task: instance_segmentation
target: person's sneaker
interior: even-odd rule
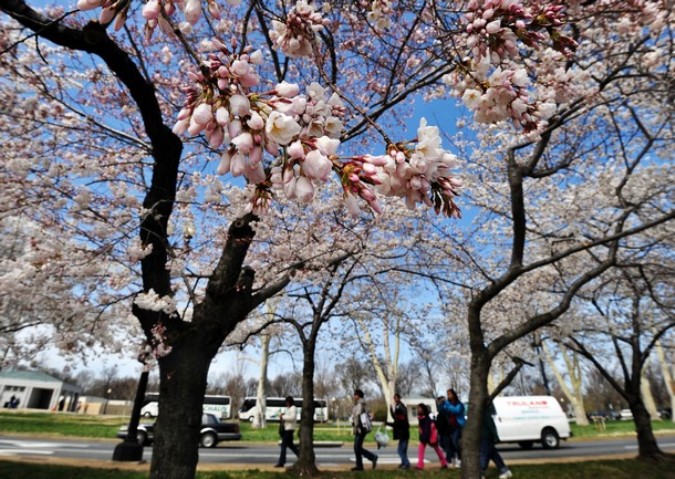
[[[284,467],[284,464],[278,464],[278,463],[273,466],[276,468],[280,468]]]
[[[403,465],[399,468],[406,470],[410,469],[411,466],[409,464],[407,465]]]
[[[509,479],[513,477],[513,475],[510,470],[506,469],[499,475],[499,479]]]
[[[461,460],[457,459],[456,460],[454,466],[457,468],[461,468]]]
[[[365,469],[362,467],[353,467],[352,466],[351,471],[362,471]]]
[[[375,469],[377,465],[378,457],[377,455],[376,455],[373,460],[372,463],[372,468]]]

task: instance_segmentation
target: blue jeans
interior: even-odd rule
[[[280,455],[279,459],[277,463],[278,464],[283,466],[286,462],[286,456],[287,448],[289,449],[297,456],[299,455],[299,451],[297,447],[293,442],[294,430],[284,430],[284,435],[283,433],[282,439]]]
[[[447,457],[449,461],[454,457],[461,460],[461,452],[460,443],[462,432],[462,427],[452,428],[450,434],[450,443],[448,448],[450,452]]]
[[[483,474],[486,471],[490,460],[494,462],[501,474],[508,469],[501,456],[497,450],[494,443],[489,439],[481,438],[480,445],[480,467]]]
[[[363,444],[365,439],[366,434],[356,434],[354,438],[354,451],[356,458],[356,467],[363,470],[363,457],[364,457],[372,462],[378,457],[371,452],[363,448]]]
[[[399,439],[398,445],[397,452],[401,460],[401,465],[406,467],[410,467],[411,465],[408,458],[407,452],[409,439],[405,438],[406,439]]]

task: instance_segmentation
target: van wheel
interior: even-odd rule
[[[541,437],[541,441],[543,448],[548,449],[555,449],[559,447],[560,443],[560,439],[555,429],[551,428],[545,428],[542,433]]]
[[[533,446],[533,441],[522,441],[518,442],[518,444],[522,449],[527,450],[531,449]]]
[[[217,440],[215,434],[211,433],[204,433],[201,437],[200,441],[200,445],[205,448],[212,448],[216,446]]]

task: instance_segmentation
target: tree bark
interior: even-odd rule
[[[566,366],[570,383],[570,388],[568,386],[554,361],[547,345],[546,341],[542,341],[542,346],[546,359],[554,374],[562,391],[573,408],[577,425],[588,426],[589,423],[583,402],[583,392],[582,388],[583,384],[583,372],[580,366],[578,355],[572,351],[570,356],[562,344],[559,344],[560,351]]]
[[[667,360],[661,341],[656,341],[655,347],[661,371],[666,385],[666,389],[670,398],[671,416],[670,420],[675,423],[675,416],[672,414],[675,410],[675,394],[673,376],[671,372],[672,367]]]
[[[643,402],[650,416],[651,420],[658,420],[660,419],[653,394],[652,395],[650,382],[646,375],[646,370],[644,367],[641,374],[641,393],[643,398]]]
[[[151,479],[189,479],[194,478],[197,463],[203,398],[206,391],[207,377],[210,363],[215,353],[203,346],[203,341],[185,341],[179,346],[175,346],[171,353],[159,360],[160,378],[160,392],[159,413],[155,428],[155,438],[150,475]]]
[[[461,442],[462,452],[462,460],[461,479],[473,479],[481,477],[479,458],[481,432],[483,416],[489,396],[487,385],[491,361],[487,350],[483,344],[482,333],[479,341],[474,341],[475,337],[471,337],[471,368],[470,389],[467,422],[463,430]],[[469,320],[470,325],[472,320],[477,321],[479,316],[477,315]]]
[[[263,333],[260,335],[261,345],[260,371],[259,373],[256,402],[258,406],[253,421],[252,426],[255,428],[266,428],[266,387],[269,358],[269,347],[271,339],[271,334]]]
[[[303,403],[300,424],[300,441],[299,450],[300,454],[297,461],[292,468],[292,472],[300,477],[311,477],[317,475],[319,471],[316,465],[313,440],[314,410],[314,382],[316,338],[313,330],[308,339],[303,342],[303,361],[302,384]]]
[[[638,400],[630,404],[630,408],[633,415],[636,428],[638,444],[638,458],[645,460],[654,460],[658,461],[664,459],[668,456],[662,452],[658,446],[651,424],[651,419],[650,415],[642,401]]]

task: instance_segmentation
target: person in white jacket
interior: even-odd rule
[[[352,412],[352,424],[354,436],[354,451],[356,458],[356,466],[352,468],[352,471],[361,471],[364,469],[363,464],[363,457],[371,461],[374,470],[378,459],[377,455],[363,448],[365,438],[369,431],[362,426],[361,419],[361,414],[367,411],[363,391],[359,389],[355,389],[353,397],[354,406]]]
[[[297,446],[293,442],[294,434],[297,422],[297,410],[294,404],[294,399],[291,395],[285,398],[286,404],[286,408],[285,413],[281,414],[280,417],[283,427],[282,443],[281,444],[280,456],[274,467],[284,467],[286,462],[286,452],[288,447],[297,457],[299,453]]]

